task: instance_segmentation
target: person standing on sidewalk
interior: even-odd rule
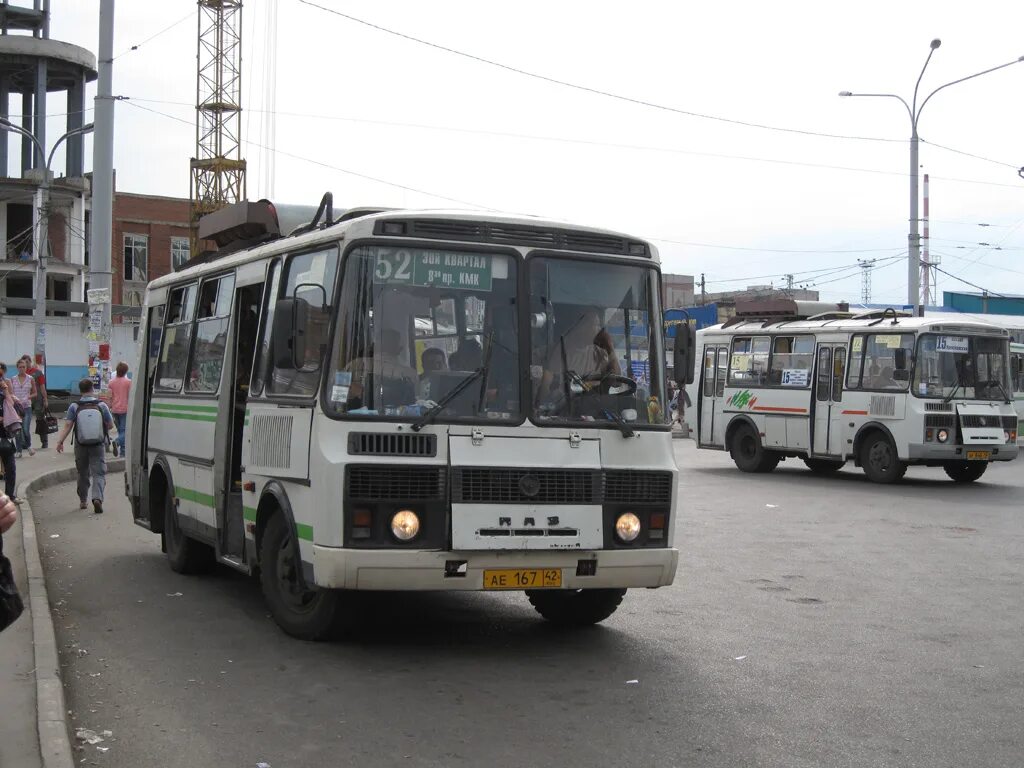
[[[65,425],[58,439],[57,452],[62,454],[65,441],[71,431],[75,431],[74,444],[75,462],[78,475],[77,488],[81,509],[87,509],[90,491],[94,512],[98,514],[103,512],[102,502],[104,497],[106,466],[105,445],[108,431],[113,427],[113,420],[107,405],[93,396],[93,381],[85,377],[79,382],[80,402],[72,403],[68,408]]]
[[[32,402],[36,394],[35,380],[27,372],[27,362],[22,358],[17,363],[18,374],[10,380],[13,388],[13,396],[22,411],[22,435],[18,453],[19,459],[26,448],[29,452],[29,456],[33,456],[35,452],[31,445],[31,434]]]
[[[118,432],[117,438],[113,445],[113,453],[115,457],[125,455],[126,425],[129,400],[129,394],[132,382],[127,375],[129,368],[124,361],[118,363],[115,370],[117,375],[108,383],[111,397],[110,407]]]
[[[36,423],[36,431],[40,441],[40,449],[44,450],[48,449],[48,431],[45,417],[48,412],[48,399],[45,374],[35,363],[33,359],[28,353],[21,358],[27,362],[27,374],[32,377],[36,385],[36,396],[32,399],[33,413]]]
[[[9,381],[0,374],[0,408],[2,408],[2,417],[3,425],[0,431],[0,461],[2,465],[5,490],[5,495],[11,499],[16,501],[16,461],[15,456],[17,445],[17,436],[20,432],[20,419],[15,408],[15,404]]]

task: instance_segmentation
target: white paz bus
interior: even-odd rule
[[[127,489],[136,523],[159,534],[173,570],[195,573],[217,561],[258,576],[271,614],[284,631],[301,638],[321,638],[345,616],[344,590],[519,590],[550,621],[574,625],[600,622],[615,610],[627,589],[663,587],[674,579],[678,556],[673,546],[677,474],[665,412],[665,354],[660,327],[660,267],[653,246],[625,235],[522,217],[447,212],[351,210],[335,218],[327,195],[312,223],[281,236],[274,208],[265,202],[237,204],[204,218],[199,233],[221,247],[148,286],[144,305],[142,354],[129,419]]]
[[[1024,448],[1024,344],[1010,342],[1010,357],[1011,361],[1010,372],[1014,403],[1018,421],[1017,432],[1018,448]]]
[[[1009,336],[1005,329],[955,318],[927,319],[901,316],[892,310],[854,315],[830,305],[788,300],[737,304],[737,316],[729,322],[697,333],[698,372],[690,393],[697,410],[694,422],[698,447],[729,451],[739,469],[749,472],[768,472],[786,457],[799,457],[816,474],[834,473],[851,459],[876,483],[899,481],[910,465],[941,466],[955,482],[971,482],[980,478],[992,461],[1010,461],[1017,456],[1018,425],[1009,373]]]

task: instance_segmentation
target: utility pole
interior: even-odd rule
[[[99,22],[98,77],[94,125],[92,203],[92,227],[90,248],[89,285],[91,290],[105,291],[105,298],[96,304],[102,304],[102,329],[109,329],[111,324],[112,282],[111,256],[112,252],[113,151],[114,113],[114,100],[112,92],[112,72],[114,17],[114,0],[101,0]],[[103,292],[93,296],[104,297]]]
[[[705,289],[705,275],[702,271],[700,278],[700,282],[701,298],[700,305],[703,306],[705,305],[706,290]]]

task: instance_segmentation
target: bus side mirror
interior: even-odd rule
[[[894,352],[894,361],[896,370],[901,371],[905,371],[908,369],[907,358],[907,351],[903,348],[897,348]]]
[[[301,367],[306,355],[305,345],[306,341],[306,321],[308,314],[308,302],[299,298],[283,298],[276,303],[273,321],[272,337],[273,367],[281,369],[297,369]]]
[[[694,328],[686,321],[676,326],[676,333],[674,338],[673,361],[674,376],[677,384],[683,387],[693,382],[694,376],[695,351],[696,343]]]

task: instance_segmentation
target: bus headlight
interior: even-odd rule
[[[402,510],[394,514],[391,520],[391,531],[396,538],[401,541],[409,541],[416,537],[420,528],[420,521],[416,513],[410,510]]]
[[[1015,440],[1015,436],[1012,436],[1010,431],[1004,429],[1004,441],[1008,443]]]
[[[939,429],[936,436],[939,443],[943,443],[947,442],[949,435],[948,430],[944,429]]]
[[[615,526],[616,534],[621,541],[626,542],[632,542],[638,537],[641,529],[641,524],[639,519],[633,512],[628,512],[619,516],[616,521]]]

